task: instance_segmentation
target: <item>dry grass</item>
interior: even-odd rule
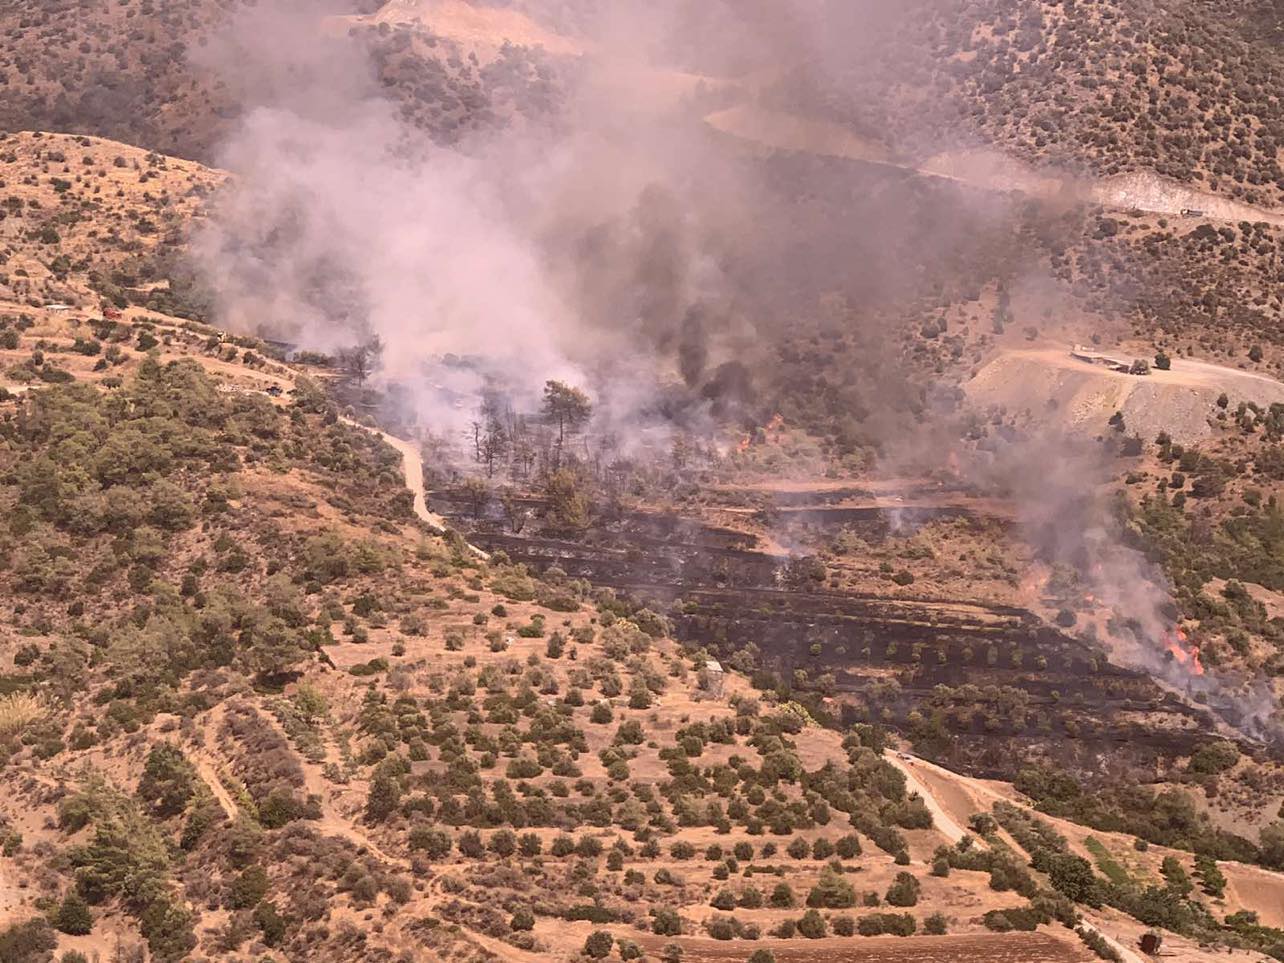
[[[43,717],[46,711],[45,703],[38,695],[22,692],[14,692],[0,698],[0,736],[9,736],[20,732],[28,726]]]

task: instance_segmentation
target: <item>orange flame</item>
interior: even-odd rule
[[[1188,668],[1191,674],[1195,676],[1202,676],[1206,671],[1202,663],[1199,645],[1189,645],[1187,633],[1183,630],[1178,628],[1166,636],[1165,640],[1167,650],[1178,664]]]
[[[956,450],[951,450],[947,457],[946,468],[950,476],[954,478],[960,477],[962,473],[961,461]]]

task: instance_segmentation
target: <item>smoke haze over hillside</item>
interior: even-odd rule
[[[893,465],[940,465],[961,439],[952,398],[913,384],[887,320],[899,306],[996,279],[1046,288],[1049,311],[1059,308],[1057,291],[1017,232],[1024,220],[1041,230],[1044,213],[1022,199],[796,155],[763,157],[725,142],[700,122],[704,112],[752,95],[753,81],[728,86],[715,78],[806,74],[806,88],[842,90],[899,16],[891,5],[808,2],[698,5],[675,1],[641,11],[586,5],[562,11],[587,53],[555,63],[562,103],[553,115],[507,118],[447,148],[412,123],[374,79],[367,51],[338,23],[302,6],[250,14],[201,56],[248,96],[248,110],[220,156],[235,178],[195,247],[199,266],[219,299],[222,323],[233,329],[283,337],[315,350],[335,351],[376,337],[383,345],[381,377],[400,386],[421,423],[441,432],[466,426],[482,387],[492,380],[528,408],[548,378],[583,385],[595,397],[603,427],[622,433],[680,414],[694,424],[724,401],[749,402],[774,373],[773,349],[798,328],[838,328],[858,346],[841,395],[818,395],[826,405],[845,407]],[[1155,567],[1121,541],[1106,504],[1090,495],[1104,477],[1099,452],[1077,453],[1060,438],[1011,436],[970,465],[968,480],[1013,498],[1041,555],[1080,570],[1093,593],[1130,623],[1118,656],[1179,683],[1159,646],[1175,615]],[[468,359],[442,369],[442,356]]]
[[[763,338],[812,313],[820,295],[837,292],[854,304],[854,319],[889,297],[902,297],[921,284],[924,262],[949,260],[1008,216],[1010,204],[997,198],[939,203],[908,183],[851,184],[825,163],[765,162],[723,142],[700,122],[703,112],[726,99],[720,81],[698,79],[700,69],[773,73],[804,62],[823,72],[834,51],[816,51],[831,10],[815,4],[755,4],[752,11],[676,3],[643,12],[581,11],[580,20],[592,31],[586,56],[556,63],[564,97],[556,115],[513,119],[446,149],[411,124],[374,80],[365,52],[341,27],[302,7],[249,15],[202,57],[249,94],[249,109],[219,156],[236,179],[197,247],[198,262],[218,297],[223,323],[237,330],[274,334],[328,351],[376,335],[385,345],[386,377],[413,384],[418,366],[445,353],[478,358],[520,394],[556,377],[582,382],[622,417],[654,405],[656,386],[669,380],[709,397],[736,380],[722,365],[756,366],[770,355]],[[868,369],[872,399],[899,398],[898,380],[881,363]],[[888,333],[872,323],[862,333],[876,358]],[[858,57],[860,9],[843,16]]]

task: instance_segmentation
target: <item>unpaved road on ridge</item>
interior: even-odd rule
[[[1003,351],[1004,356],[1033,360],[1044,366],[1064,369],[1079,373],[1098,374],[1131,385],[1161,384],[1221,390],[1232,387],[1235,381],[1246,380],[1275,389],[1284,401],[1284,383],[1267,375],[1182,357],[1173,359],[1173,367],[1167,371],[1151,367],[1149,375],[1141,377],[1111,370],[1103,366],[1090,364],[1072,357],[1069,346],[1043,348],[1016,348]]]
[[[992,149],[965,150],[938,155],[916,164],[894,157],[885,147],[861,136],[836,123],[745,104],[708,114],[703,120],[712,129],[768,148],[849,159],[1001,193],[1017,191],[1046,199],[1088,202],[1123,211],[1135,210],[1181,217],[1190,222],[1211,221],[1245,221],[1284,225],[1284,211],[1259,207],[1178,183],[1149,172],[1135,172],[1094,180],[1044,173]],[[1183,212],[1193,209],[1202,213],[1184,216]]]
[[[936,829],[944,835],[951,844],[957,843],[967,832],[953,817],[948,814],[927,786],[917,778],[913,767],[921,762],[914,757],[904,758],[898,753],[890,749],[884,751],[884,758],[902,772],[906,778],[908,791],[916,793],[921,797],[932,816]]]

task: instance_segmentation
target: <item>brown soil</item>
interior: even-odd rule
[[[350,19],[383,24],[418,23],[460,44],[464,49],[477,51],[479,57],[489,53],[492,57],[505,42],[541,48],[553,55],[574,56],[583,52],[581,44],[574,39],[554,33],[521,12],[496,6],[476,5],[458,0],[391,0],[376,13],[368,17],[355,17]]]
[[[820,963],[824,961],[859,963],[955,963],[961,961],[996,963],[1077,963],[1095,959],[1086,949],[1049,933],[1005,935],[993,934],[958,936],[901,938],[885,937],[858,940],[844,939],[823,939],[812,942],[765,940],[752,946],[771,949],[780,963]],[[742,961],[747,955],[745,944],[719,944],[708,941],[680,941],[686,952],[685,960]],[[640,942],[648,949],[658,949],[662,942],[653,939]]]
[[[1132,210],[1186,217],[1191,221],[1250,221],[1284,225],[1284,212],[1252,205],[1180,184],[1150,172],[1131,172],[1088,183],[1054,170],[1038,169],[993,149],[964,150],[940,154],[922,161],[895,157],[884,145],[856,134],[841,124],[750,104],[743,104],[708,115],[704,121],[716,130],[773,150],[796,151],[869,163],[941,179],[992,192],[1018,192],[1051,200],[1066,199],[1093,203],[1119,210]],[[1201,212],[1195,215],[1185,215],[1186,210]]]
[[[1227,902],[1256,911],[1263,925],[1284,929],[1284,876],[1254,867],[1233,863],[1220,863],[1220,867],[1227,879]]]
[[[1242,400],[1265,406],[1284,400],[1284,384],[1261,375],[1183,358],[1175,358],[1169,371],[1152,370],[1148,376],[1128,375],[1072,358],[1067,347],[1043,347],[1000,352],[963,387],[975,403],[1001,406],[1011,414],[1038,422],[1050,420],[1066,430],[1095,433],[1105,430],[1108,419],[1117,411],[1122,413],[1128,430],[1148,439],[1165,430],[1178,443],[1195,443],[1213,435],[1207,420],[1215,414],[1217,397],[1225,391],[1233,405]]]

